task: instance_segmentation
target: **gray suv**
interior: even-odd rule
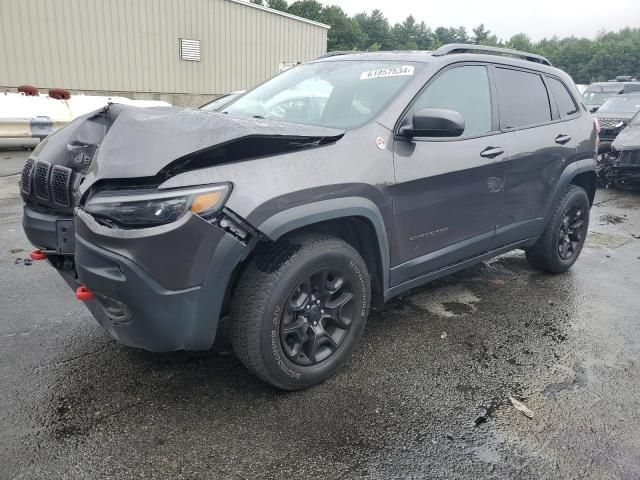
[[[380,308],[386,300],[437,278],[514,249],[523,249],[532,265],[548,273],[566,272],[576,260],[584,244],[596,183],[596,127],[570,78],[542,57],[515,51],[468,45],[447,45],[434,52],[330,54],[280,74],[238,98],[219,113],[172,107],[140,109],[115,104],[77,119],[42,142],[25,165],[21,180],[25,233],[37,248],[32,257],[47,260],[62,276],[112,338],[127,345],[154,351],[209,349],[213,343],[221,315],[231,314],[233,347],[240,360],[261,379],[281,389],[301,389],[325,380],[348,358],[362,335],[370,308]]]

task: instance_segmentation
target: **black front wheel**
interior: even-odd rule
[[[587,234],[589,222],[590,204],[588,197],[584,189],[576,185],[571,185],[563,198],[559,203],[553,215],[543,234],[534,246],[529,249],[526,254],[528,261],[536,268],[549,273],[562,273],[567,271],[576,261],[583,247]]]
[[[308,387],[330,377],[349,357],[363,332],[370,305],[370,280],[365,262],[351,245],[335,237],[322,234],[300,234],[281,240],[258,254],[250,263],[240,279],[234,295],[232,313],[234,350],[246,367],[261,379],[279,388],[293,390]]]

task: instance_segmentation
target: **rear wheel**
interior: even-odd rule
[[[589,199],[585,190],[576,185],[570,185],[565,195],[558,205],[541,238],[526,253],[527,260],[537,269],[551,273],[562,273],[567,271],[576,261],[583,247],[588,230],[590,207]]]
[[[232,340],[236,354],[246,367],[261,379],[279,388],[290,390],[304,388],[322,381],[332,375],[350,355],[362,334],[368,314],[370,301],[370,282],[365,262],[354,248],[340,239],[325,234],[300,234],[278,242],[270,249],[256,256],[248,266],[238,283],[232,306],[233,335]]]

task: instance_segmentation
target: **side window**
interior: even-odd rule
[[[413,107],[414,111],[424,108],[442,108],[456,111],[462,115],[465,121],[464,137],[472,136],[490,132],[492,124],[491,98],[487,68],[483,66],[460,66],[446,71],[437,77],[420,95]]]
[[[502,128],[516,128],[551,122],[551,113],[549,97],[541,75],[537,74],[502,68],[495,68],[495,80],[497,88]]]
[[[578,111],[577,107],[572,97],[563,83],[555,78],[547,77],[548,84],[554,99],[558,107],[561,118],[574,114]]]

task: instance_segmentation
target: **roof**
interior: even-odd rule
[[[311,62],[320,61],[324,62],[339,61],[392,61],[425,63],[444,62],[451,63],[452,57],[457,61],[486,61],[536,70],[543,72],[556,74],[560,71],[552,66],[544,64],[537,61],[514,58],[508,51],[504,51],[505,55],[495,55],[493,50],[463,51],[459,52],[454,50],[449,53],[440,54],[430,51],[425,50],[421,51],[387,51],[365,52],[355,51],[329,52],[317,58]],[[456,46],[452,43],[451,47]]]
[[[264,11],[293,19],[301,22],[311,24],[323,28],[328,29],[332,28],[329,25],[314,21],[285,12],[249,2],[242,0],[227,0],[234,3]]]

